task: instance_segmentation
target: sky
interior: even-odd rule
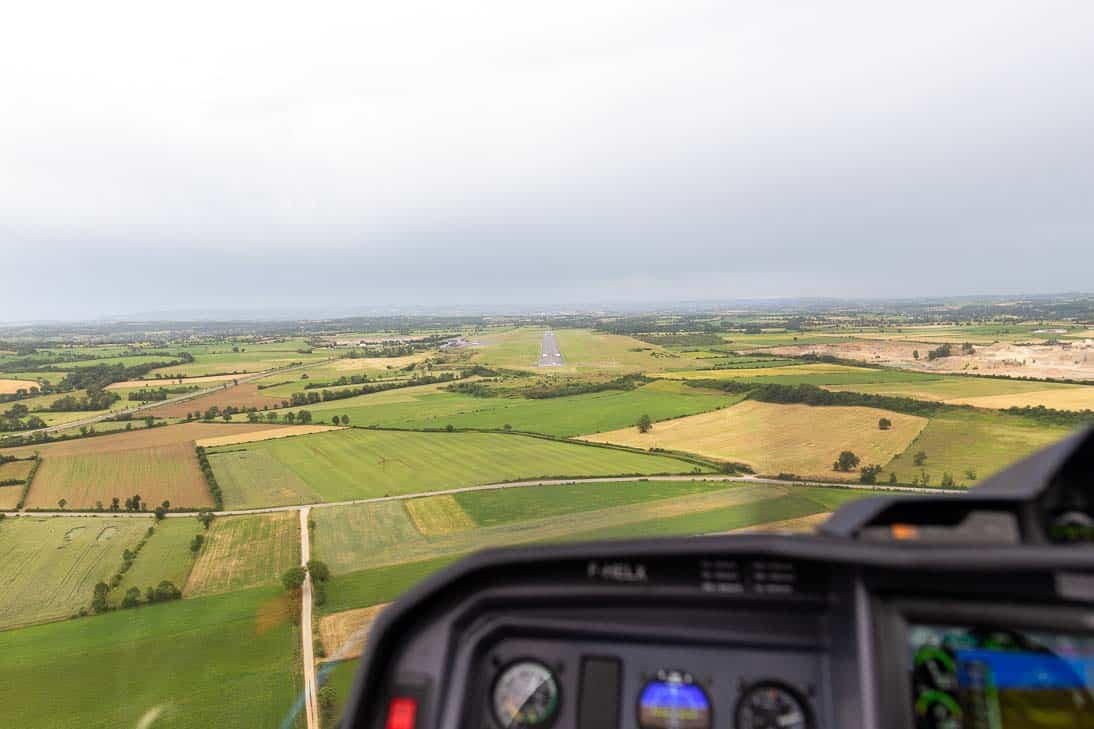
[[[1094,286],[1094,3],[1076,2],[805,2],[479,1],[471,3],[67,2],[44,0],[6,10],[0,44],[0,321],[77,320],[148,312],[313,310],[390,307],[543,307],[806,296],[883,297],[1090,291]]]

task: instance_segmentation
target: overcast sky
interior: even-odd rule
[[[527,306],[813,295],[871,296],[1043,292],[1094,290],[1094,2],[640,2],[234,2],[41,2],[18,3],[4,13],[0,42],[0,320],[73,319],[152,311],[521,304]]]

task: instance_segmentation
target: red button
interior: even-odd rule
[[[415,699],[402,697],[392,698],[390,703],[386,725],[386,729],[414,729],[416,716],[417,704]]]

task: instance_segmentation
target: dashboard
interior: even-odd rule
[[[385,610],[362,664],[343,726],[377,729],[850,729],[873,726],[906,729],[1094,729],[1094,552],[1081,527],[1094,487],[1094,470],[1084,470],[1094,439],[1085,434],[1017,470],[1023,484],[1005,478],[962,497],[883,498],[844,506],[817,536],[739,535],[510,549],[479,553],[434,577]],[[1066,512],[1067,529],[1056,528]]]

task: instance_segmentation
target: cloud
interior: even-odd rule
[[[265,3],[190,4],[169,13],[144,3],[41,3],[18,8],[0,54],[5,93],[0,112],[0,249],[22,265],[0,319],[97,315],[149,309],[186,309],[209,297],[251,309],[282,301],[371,305],[532,299],[556,306],[574,300],[820,294],[897,295],[1082,289],[1093,267],[1094,88],[1088,83],[1094,10],[1087,2],[926,4],[897,8],[858,2],[741,5],[721,3],[481,3],[469,6],[434,3],[289,5]]]

